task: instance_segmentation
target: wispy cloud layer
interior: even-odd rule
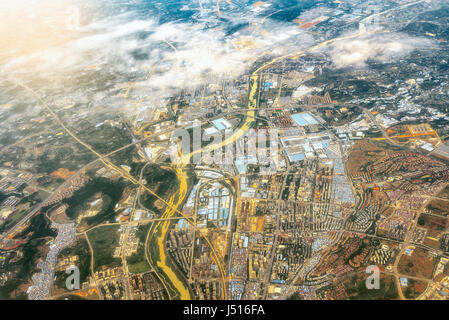
[[[378,34],[363,35],[353,39],[338,41],[324,50],[330,57],[333,63],[334,67],[339,68],[350,67],[361,68],[365,67],[368,60],[380,61],[391,61],[409,54],[416,49],[432,48],[435,47],[435,43],[428,39],[411,37],[404,34],[396,33],[376,33]]]
[[[251,63],[265,53],[280,54],[306,46],[312,42],[312,37],[300,31],[296,25],[267,20],[262,27],[255,29],[247,27],[232,35],[227,35],[224,30],[217,28],[209,28],[206,22],[196,23],[179,23],[174,22],[161,24],[156,20],[138,18],[133,12],[127,12],[90,23],[78,29],[74,38],[54,45],[36,48],[29,54],[16,56],[7,63],[4,70],[10,74],[27,76],[34,73],[44,80],[67,79],[68,75],[72,75],[89,70],[124,75],[134,73],[152,73],[148,81],[142,84],[166,95],[176,90],[193,87],[223,79],[231,79],[245,72]],[[246,17],[239,17],[243,22]]]

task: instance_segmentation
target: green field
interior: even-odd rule
[[[146,236],[151,225],[149,222],[148,224],[144,224],[139,226],[137,231],[136,236],[139,240],[139,244],[138,247],[137,252],[133,254],[127,258],[128,268],[129,272],[135,274],[145,272],[151,270],[145,258],[145,252],[144,252]]]
[[[114,258],[113,256],[115,249],[119,244],[119,235],[118,230],[120,226],[115,225],[111,226],[103,226],[92,230],[87,233],[90,242],[93,250],[94,256],[94,272],[99,270],[100,267],[104,266],[115,267],[120,265],[121,261],[119,258]]]

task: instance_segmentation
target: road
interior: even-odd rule
[[[372,112],[362,107],[358,107],[363,110],[363,111],[373,123],[381,132],[385,139],[393,145],[398,147],[403,148],[403,146],[397,143],[392,139],[388,135],[384,128],[379,124],[376,118],[372,113]]]
[[[13,235],[20,227],[41,210],[46,202],[50,200],[61,191],[70,185],[72,179],[77,176],[82,172],[89,166],[97,160],[91,162],[80,169],[56,189],[42,202],[36,206],[17,223],[11,228],[3,233],[0,237],[0,244],[11,235]]]
[[[86,143],[79,138],[63,123],[59,117],[48,105],[37,92],[25,85],[10,79],[10,81],[32,93],[40,102],[43,107],[48,111],[55,120],[63,129],[70,136],[77,142],[87,149],[92,153],[103,163],[105,167],[119,174],[124,179],[140,187],[155,197],[167,206],[172,208],[171,204],[154,192],[154,191],[132,176],[125,170],[117,166],[108,159],[99,153]],[[205,234],[198,228],[190,218],[177,208],[172,209],[182,216],[203,237],[208,245],[211,249],[211,253],[213,258],[216,263],[221,275],[222,281],[222,296],[225,300],[227,296],[226,285],[226,278],[222,262],[212,244]]]
[[[133,177],[127,172],[121,168],[116,166],[108,159],[108,155],[101,155],[90,146],[77,137],[59,118],[56,114],[35,91],[25,85],[18,83],[18,85],[33,93],[36,97],[64,130],[68,134],[77,142],[96,155],[98,159],[94,161],[101,161],[107,168],[118,173],[125,179],[139,186],[151,194],[155,196],[165,204],[167,205],[167,210],[165,214],[172,215],[176,212],[182,216],[191,224],[196,227],[193,221],[179,210],[179,207],[182,202],[173,203],[171,200],[167,202],[147,187]],[[275,63],[287,58],[305,54],[304,50],[276,58],[256,69],[250,77],[250,82],[248,108],[244,124],[235,132],[233,136],[218,144],[209,145],[205,149],[209,152],[232,143],[246,132],[251,126],[252,120],[248,119],[254,119],[260,93],[259,87],[261,79],[260,72]],[[45,201],[32,210],[14,227],[2,236],[1,240],[13,233],[30,218],[41,210]],[[312,47],[307,51],[312,51],[323,47],[334,42],[349,39],[359,36],[359,34],[328,40]],[[200,233],[206,240],[210,246],[215,260],[223,277],[224,273],[220,261],[212,245],[201,231]],[[197,150],[187,155],[183,155],[181,164],[186,165],[189,163],[191,156],[203,150]],[[145,138],[116,150],[110,155],[132,146],[150,138]],[[68,185],[70,182],[70,178],[52,193],[48,199]],[[90,164],[88,164],[77,172],[77,174]],[[222,296],[226,299],[226,293]],[[167,224],[166,220],[163,225]]]
[[[359,22],[362,25],[366,24],[365,23],[378,16],[386,14],[390,12],[405,8],[411,6],[421,3],[425,2],[425,0],[419,0],[419,1],[408,3],[390,9],[380,12],[373,14],[363,19]],[[363,29],[363,28],[364,27],[360,28]]]
[[[413,237],[417,224],[419,216],[421,212],[425,212],[425,209],[430,201],[434,198],[432,197],[427,198],[419,209],[415,210],[415,216],[411,223],[409,228],[406,233],[401,249],[394,262],[393,267],[393,273],[395,278],[395,282],[397,286],[398,293],[402,301],[406,299],[402,291],[402,287],[400,284],[400,275],[398,270],[398,266],[400,261],[403,254],[405,254],[405,250],[411,245],[416,245],[412,243]],[[434,193],[439,195],[439,192],[443,190],[446,186],[444,184],[439,190]]]
[[[277,209],[276,216],[276,230],[274,235],[273,244],[272,249],[271,247],[271,252],[268,265],[267,265],[263,283],[264,283],[264,288],[262,296],[265,300],[267,297],[268,287],[270,282],[270,278],[272,271],[272,269],[275,258],[277,247],[279,241],[280,229],[280,224],[282,213],[282,199],[283,191],[285,187],[290,170],[290,164],[287,156],[283,153],[285,160],[286,166],[286,170],[284,178],[280,189],[280,193],[278,199]]]

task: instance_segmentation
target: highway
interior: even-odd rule
[[[236,130],[232,136],[219,143],[209,145],[202,149],[181,156],[179,164],[175,169],[180,185],[176,193],[167,201],[143,184],[140,179],[136,179],[125,170],[116,165],[109,160],[110,156],[127,148],[163,134],[159,133],[124,146],[106,155],[100,154],[89,145],[83,141],[64,124],[59,117],[47,104],[37,92],[25,85],[12,80],[14,83],[32,93],[69,136],[97,157],[97,159],[85,165],[50,194],[45,201],[36,206],[15,225],[1,236],[0,243],[13,234],[33,216],[41,210],[46,202],[59,192],[69,186],[73,178],[77,176],[92,164],[98,161],[102,162],[105,167],[117,173],[124,179],[138,186],[139,190],[145,190],[166,205],[166,209],[161,218],[155,224],[156,226],[154,230],[160,227],[162,231],[157,240],[160,259],[157,264],[174,283],[180,293],[182,299],[190,299],[188,289],[179,284],[174,273],[166,263],[164,240],[169,228],[169,220],[178,214],[186,220],[205,240],[211,249],[211,254],[220,272],[222,283],[222,298],[227,299],[227,292],[226,273],[223,266],[223,258],[219,257],[214,247],[208,238],[196,225],[192,217],[185,214],[180,210],[187,193],[187,184],[185,167],[189,164],[192,156],[204,152],[210,152],[234,143],[246,133],[252,126],[253,121],[257,118],[256,113],[260,97],[260,86],[262,78],[262,71],[272,65],[285,59],[301,56],[336,42],[358,37],[360,33],[325,41],[310,48],[275,58],[256,69],[250,76],[248,98],[248,107],[246,111],[244,123]],[[272,250],[272,256],[274,256],[279,233],[281,205],[279,201],[275,240]],[[374,116],[367,110],[363,109],[370,119],[379,127],[386,139],[393,144],[397,145],[378,124]],[[264,283],[268,284],[274,257],[272,257]],[[399,8],[394,8],[368,17],[360,22],[364,23],[367,19]],[[402,6],[403,7],[423,2],[422,0]],[[288,172],[288,165],[287,172],[282,185],[284,188]],[[217,9],[219,13],[219,5],[217,1]],[[128,95],[131,86],[125,94]],[[147,256],[147,246],[144,252]],[[242,112],[243,108],[235,111]],[[124,263],[126,273],[126,259]]]
[[[216,263],[220,272],[222,279],[222,296],[225,300],[227,296],[226,283],[226,279],[221,260],[218,256],[214,247],[204,233],[194,224],[192,220],[181,211],[171,205],[164,199],[158,195],[151,189],[146,186],[140,181],[133,177],[125,170],[115,165],[111,161],[100,154],[89,145],[80,139],[63,123],[59,117],[48,105],[37,92],[25,85],[13,80],[9,80],[12,82],[32,93],[40,102],[43,107],[48,111],[55,120],[64,130],[68,134],[77,142],[94,154],[105,166],[107,168],[118,173],[121,177],[142,188],[154,196],[163,203],[181,215],[203,237],[211,249],[212,256]],[[32,215],[31,213],[26,215],[28,220]],[[38,212],[38,210],[32,210],[33,215]],[[22,224],[22,220],[20,224]]]
[[[82,172],[89,166],[97,160],[95,160],[77,171],[75,174],[68,179],[50,194],[44,201],[40,203],[36,206],[13,226],[13,227],[3,233],[0,238],[0,244],[11,235],[13,235],[20,227],[41,210],[46,202],[52,199],[52,197],[60,192],[70,185],[72,179],[78,175]]]
[[[361,20],[359,23],[363,25],[367,22],[376,17],[379,16],[383,15],[396,10],[405,8],[411,6],[421,3],[425,2],[425,0],[420,0],[413,2],[404,4],[381,12],[375,13]]]
[[[390,138],[384,128],[378,123],[376,118],[372,113],[372,112],[363,107],[359,107],[373,123],[381,132],[385,139],[391,143],[393,145],[398,147],[403,148],[403,146],[397,143],[392,139]]]

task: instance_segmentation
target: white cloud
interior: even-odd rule
[[[333,63],[336,68],[350,67],[354,67],[358,68],[365,67],[368,60],[385,61],[393,60],[409,54],[415,49],[421,49],[435,46],[433,42],[427,39],[410,37],[404,34],[381,33],[379,34],[374,34],[361,36],[353,39],[337,41],[328,48],[324,49],[329,55]]]
[[[140,85],[133,87],[132,94],[150,96],[148,102],[157,105],[164,98],[186,88],[191,88],[210,83],[219,83],[224,79],[233,79],[244,73],[255,60],[266,54],[279,55],[295,51],[308,46],[313,42],[312,37],[298,29],[297,25],[289,23],[282,23],[268,19],[258,29],[244,28],[234,35],[227,36],[225,30],[218,28],[211,28],[208,22],[185,23],[176,22],[161,24],[156,20],[138,18],[136,12],[128,12],[95,20],[83,26],[61,42],[41,42],[25,54],[15,55],[0,67],[0,72],[26,82],[35,80],[32,85],[41,87],[52,96],[56,94],[88,96],[91,100],[105,95],[93,94],[103,87],[105,83],[127,83],[131,78]],[[254,18],[238,16],[236,21],[240,23]],[[121,100],[110,97],[111,104],[117,103]],[[147,81],[144,76],[152,70],[151,76]],[[40,21],[37,16],[35,21]]]

